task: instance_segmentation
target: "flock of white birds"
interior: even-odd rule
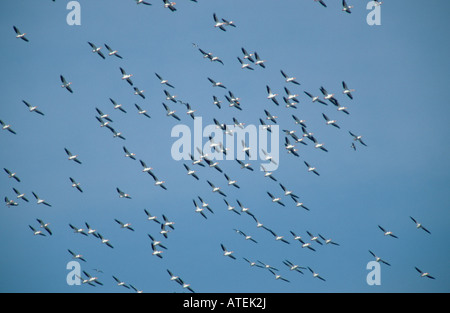
[[[349,87],[345,81],[340,81],[341,88],[340,92],[331,93],[321,85],[316,94],[310,90],[304,90],[302,95],[291,91],[302,85],[297,78],[280,68],[280,77],[285,83],[284,90],[277,93],[268,85],[264,86],[268,96],[263,115],[259,120],[264,129],[270,132],[273,125],[278,125],[277,116],[269,112],[286,106],[286,110],[292,110],[292,124],[280,126],[285,136],[280,142],[286,149],[280,149],[305,165],[308,172],[320,176],[320,169],[316,168],[308,159],[300,161],[302,150],[312,146],[328,154],[327,146],[308,127],[307,121],[297,117],[297,111],[302,101],[301,96],[316,105],[328,110],[332,107],[346,116],[351,116],[351,110],[340,103],[347,101],[352,102],[357,92]],[[220,195],[223,199],[223,208],[213,208],[200,195],[192,199],[192,213],[207,219],[218,210],[225,210],[254,221],[257,229],[263,229],[276,240],[286,244],[297,244],[314,252],[321,246],[332,245],[339,249],[340,243],[318,233],[314,234],[306,229],[304,237],[290,231],[291,237],[283,236],[261,222],[254,210],[245,206],[242,200],[227,197],[226,191],[209,177],[203,177],[197,170],[201,168],[217,171],[224,177],[228,186],[241,190],[238,182],[222,169],[216,160],[210,159],[208,152],[215,151],[226,155],[227,149],[222,142],[215,142],[212,136],[209,140],[211,151],[197,150],[198,154],[191,155],[191,162],[182,162],[186,172],[180,174],[192,176],[192,184],[197,183],[199,189],[209,186],[214,194]],[[98,63],[108,58],[117,58],[117,79],[121,78],[125,84],[130,84],[130,92],[145,101],[147,93],[138,87],[134,74],[127,71],[126,64],[126,56],[120,53],[120,48],[87,41],[85,54],[98,55]],[[193,42],[192,48],[199,51],[198,57],[217,65],[241,67],[243,71],[262,71],[276,63],[269,60],[262,59],[260,53],[254,51],[250,52],[244,47],[237,48],[243,53],[234,56],[235,64],[231,64]],[[204,108],[198,109],[174,95],[175,85],[163,75],[155,73],[156,78],[163,88],[162,105],[167,117],[182,121],[181,116],[176,113],[184,107],[190,118],[195,119]],[[4,197],[5,203],[8,207],[15,207],[34,200],[37,204],[51,207],[51,192],[41,195],[31,190],[32,198],[21,191],[20,169],[3,169],[12,181],[12,192]],[[304,204],[296,192],[287,188],[285,184],[276,178],[276,172],[269,172],[261,165],[261,176],[270,179],[275,187],[267,191],[267,201],[285,207],[288,201],[296,207],[309,211],[313,209]],[[175,223],[164,214],[157,216],[152,215],[148,209],[144,209],[142,217],[157,223],[160,239],[148,233],[153,256],[164,260],[164,253],[168,248],[165,240],[175,228]],[[220,110],[232,110],[245,111],[245,104],[223,83],[211,77],[204,77],[215,91],[225,91],[226,107],[216,94],[212,95],[211,107],[216,107]],[[155,186],[174,196],[177,192],[170,189],[170,184],[160,177],[163,169],[155,169],[121,143],[120,145],[125,157],[137,163],[153,180]],[[252,266],[266,270],[273,275],[276,280],[291,281],[280,274],[280,269],[267,264],[259,260],[251,261],[247,256],[237,256],[235,251],[221,242],[217,242],[217,252],[236,261],[241,260]],[[85,237],[92,237],[112,249],[116,248],[113,242],[104,237],[101,230],[94,229],[87,223],[78,226],[71,223],[67,227],[68,232],[72,231]],[[96,118],[100,128],[110,132],[123,144],[128,138],[115,126],[111,115],[95,106]],[[239,31],[239,23],[212,13],[211,26],[221,31]],[[28,225],[32,235],[44,237],[53,235],[50,223],[38,218],[34,224]],[[326,277],[316,272],[309,266],[301,266],[286,259],[280,261],[288,269],[299,273],[310,272],[313,277],[326,282]],[[345,149],[368,149],[368,145],[359,133],[347,129],[349,145]],[[213,121],[226,135],[232,135],[235,128],[244,128],[245,123],[241,123],[235,117],[229,125],[218,118]],[[70,73],[60,74],[61,88],[68,90],[67,97],[77,92],[77,82],[70,80]],[[153,114],[136,103],[134,113],[149,119],[161,119],[166,118],[163,113],[155,108]],[[103,285],[107,282],[84,270],[79,277],[82,283],[90,286]],[[194,287],[168,269],[169,279],[179,284],[184,289],[194,292]],[[83,166],[83,157],[64,146],[64,151],[69,161]],[[17,39],[23,40],[25,44],[31,44],[35,38],[19,30],[19,26],[12,26]],[[329,117],[330,113],[322,113],[323,123],[342,132],[341,126],[337,120]],[[236,160],[242,170],[243,175],[253,171],[257,177],[259,169],[243,160]],[[13,122],[0,120],[3,130],[20,137],[20,129],[16,129]],[[130,283],[122,281],[116,275],[111,275],[111,282],[137,292],[143,292]],[[42,118],[46,118],[45,113],[30,101],[19,99],[34,114],[39,114]],[[126,107],[109,97],[113,109],[125,114],[132,114]],[[83,194],[83,183],[69,176],[67,184]],[[233,228],[235,232],[243,238],[256,244],[261,242],[241,229]],[[425,235],[430,235],[431,231],[410,215],[411,221],[416,228],[423,230]],[[131,223],[114,218],[118,227],[134,232]],[[86,257],[69,248],[68,253],[73,259],[86,262]],[[394,232],[379,225],[380,235],[398,238]],[[132,199],[131,195],[117,186],[117,197],[124,199]],[[176,3],[163,0],[163,6],[173,12],[177,11]],[[242,148],[248,158],[255,152],[242,140]],[[375,261],[390,266],[389,262],[369,250]],[[353,7],[344,0],[342,4],[342,10],[350,14]],[[266,162],[278,163],[267,151],[263,150]],[[431,274],[415,267],[420,276],[435,279]],[[153,5],[148,1],[136,0],[136,4]],[[324,1],[313,0],[327,7]],[[205,185],[201,186],[202,179]]]

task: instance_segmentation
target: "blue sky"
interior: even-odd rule
[[[81,26],[68,26],[66,1],[3,1],[0,5],[0,36],[2,40],[2,100],[0,118],[18,133],[0,132],[0,166],[18,173],[21,183],[0,174],[1,196],[16,199],[12,187],[27,194],[30,204],[17,199],[20,206],[0,209],[1,292],[130,292],[114,283],[113,275],[145,292],[183,292],[183,288],[168,278],[167,268],[201,292],[449,292],[449,211],[448,116],[450,112],[445,91],[448,84],[449,59],[447,1],[423,6],[420,1],[385,1],[381,7],[381,26],[366,25],[366,1],[355,1],[352,15],[341,11],[340,1],[327,1],[328,9],[313,1],[186,1],[178,1],[176,13],[164,8],[161,1],[152,1],[152,6],[135,5],[134,1],[81,1]],[[182,104],[166,101],[155,71],[169,80],[177,88],[168,90],[184,102],[188,101],[206,126],[215,118],[231,125],[233,116],[247,124],[258,125],[266,109],[278,118],[279,128],[302,130],[292,121],[292,113],[305,120],[309,130],[328,148],[329,153],[298,144],[300,158],[287,154],[283,146],[284,134],[280,133],[280,166],[273,174],[281,183],[298,194],[310,211],[295,207],[293,200],[284,197],[285,208],[271,202],[266,191],[283,197],[281,187],[258,171],[243,171],[235,161],[220,161],[220,167],[242,187],[228,187],[224,176],[213,169],[191,166],[191,162],[173,161],[171,129],[180,122],[166,116],[161,101],[178,111],[182,124],[194,127]],[[98,277],[105,286],[68,286],[66,264],[72,259],[67,249],[85,255],[86,263],[81,262],[82,269]],[[290,241],[290,245],[275,241],[268,231],[256,227],[252,217],[228,212],[221,196],[211,192],[207,179],[221,187],[234,206],[237,198],[267,226]],[[313,242],[316,252],[304,249],[291,238],[290,230],[309,240],[306,231],[332,238],[341,246],[320,246]],[[280,107],[266,98],[266,84],[281,95],[285,86],[300,95],[298,109],[286,108],[279,95]],[[336,98],[349,109],[349,115],[337,111],[335,106],[312,103],[302,91],[320,95],[320,86],[336,94]],[[392,264],[381,268],[381,286],[368,286],[366,264],[373,259],[368,249]],[[266,60],[266,69],[242,70],[237,60],[242,46]],[[143,172],[139,163],[124,157],[123,145],[152,167],[159,178],[166,181],[167,191],[155,186],[152,178]],[[111,241],[115,249],[104,246],[95,238],[72,233],[69,223],[82,228],[86,222]],[[222,82],[241,99],[243,111],[227,107],[224,90],[210,86],[207,76]],[[157,224],[146,220],[144,208],[160,218],[163,214],[175,222],[175,229],[164,239]],[[126,141],[116,138],[96,121],[96,107],[111,115],[113,127],[124,134]],[[267,270],[249,267],[242,257],[276,266],[291,283],[275,280]],[[87,41],[103,47],[105,43],[118,50],[123,60],[107,56],[105,60],[92,53]],[[216,213],[206,220],[194,211],[192,199],[203,197]],[[320,273],[327,281],[315,280],[307,269],[303,275],[291,271],[281,262],[286,259]],[[36,218],[49,222],[54,236],[34,237],[28,225],[38,228]],[[121,77],[119,66],[132,73],[135,86],[145,90],[146,99],[139,98]],[[168,249],[161,259],[153,256],[148,233],[161,240]],[[213,13],[237,24],[225,32],[214,28]],[[191,43],[222,58],[224,65],[207,61]],[[362,135],[368,147],[357,144],[357,151],[352,151],[350,131]],[[353,101],[342,94],[342,80],[355,89]],[[297,78],[301,85],[285,84],[280,69]],[[60,74],[73,83],[73,95],[61,88]],[[46,116],[29,113],[22,100],[38,106]],[[67,160],[64,147],[79,155],[82,165]],[[183,163],[198,171],[199,182],[186,175]],[[49,208],[35,203],[32,190],[53,205]],[[325,124],[322,113],[339,122],[341,130]],[[14,25],[27,34],[28,43],[15,38]],[[257,239],[257,244],[246,240],[232,229],[240,229]],[[221,242],[237,256],[236,261],[222,255]],[[135,232],[121,229],[114,219],[132,223]],[[431,273],[437,280],[420,278],[414,266]],[[320,177],[306,171],[304,160],[317,166]],[[135,103],[148,110],[152,119],[137,115]],[[114,110],[109,97],[124,105],[127,114]],[[410,215],[430,229],[431,235],[415,227]],[[69,176],[82,183],[83,194],[71,187]],[[132,195],[132,199],[119,199],[116,186]],[[399,239],[384,236],[378,224],[395,233]],[[212,105],[213,94],[223,101],[222,110]]]

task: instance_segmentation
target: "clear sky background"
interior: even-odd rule
[[[0,166],[18,174],[21,183],[0,174],[0,196],[16,199],[12,187],[27,194],[30,203],[17,199],[19,206],[0,209],[0,292],[131,292],[116,285],[113,275],[145,292],[183,292],[182,287],[169,279],[168,268],[199,292],[450,292],[449,229],[449,102],[446,92],[449,84],[450,52],[448,37],[450,4],[446,1],[385,1],[381,7],[381,26],[368,26],[366,1],[347,1],[355,6],[351,15],[341,11],[341,1],[327,1],[328,9],[313,1],[220,0],[178,1],[176,13],[163,7],[162,1],[152,1],[152,6],[137,5],[133,0],[81,1],[81,26],[68,26],[66,2],[21,0],[0,2],[1,80],[0,119],[11,125],[18,135],[0,131]],[[232,125],[232,118],[257,126],[266,109],[278,118],[279,129],[293,129],[302,134],[290,115],[305,119],[309,130],[327,147],[329,153],[298,144],[299,159],[287,153],[283,147],[284,133],[280,133],[280,165],[273,175],[301,198],[310,211],[295,207],[295,203],[283,194],[279,184],[263,176],[263,172],[242,170],[235,161],[220,161],[220,167],[241,186],[240,190],[227,185],[225,177],[214,169],[192,166],[190,161],[173,161],[171,129],[179,123],[194,127],[182,104],[167,101],[155,72],[170,80],[176,89],[166,88],[179,99],[190,104],[206,125],[216,120]],[[99,277],[104,286],[68,286],[66,264],[72,260],[67,248],[83,255],[82,270]],[[233,206],[238,198],[265,225],[290,241],[289,245],[277,241],[248,215],[228,212],[222,196],[211,192],[207,179],[223,189]],[[300,95],[298,109],[286,108],[279,95],[280,107],[266,98],[266,84],[283,96],[283,86]],[[320,95],[321,85],[334,94],[351,114],[339,113],[333,105],[314,104],[302,91]],[[290,230],[309,241],[306,231],[332,238],[341,246],[312,244],[316,252],[304,248],[291,237]],[[369,249],[392,265],[381,265],[381,286],[368,286],[366,264],[373,259]],[[241,56],[241,47],[258,52],[267,66],[250,71],[241,69],[236,57]],[[152,167],[158,178],[166,181],[167,191],[154,185],[152,177],[142,172],[140,163],[124,157],[123,145]],[[73,233],[68,223],[83,228],[86,221],[112,243],[114,250],[102,245],[98,239]],[[166,240],[159,233],[159,225],[146,219],[144,208],[160,218],[164,214],[176,224]],[[228,106],[224,97],[227,90],[210,86],[207,76],[222,82],[241,100],[242,112]],[[96,107],[111,115],[113,127],[124,134],[126,141],[116,138],[96,121]],[[104,48],[105,43],[118,50],[123,59],[107,56],[105,60],[91,52],[88,41]],[[274,279],[268,270],[248,266],[243,257],[273,265],[290,283]],[[206,220],[194,211],[192,199],[202,196],[214,211]],[[307,269],[303,274],[292,272],[282,263],[285,259],[318,272],[326,281],[315,279]],[[146,100],[134,95],[132,87],[121,79],[120,66],[133,75],[134,86],[145,90]],[[49,223],[54,236],[34,236],[28,225],[39,228],[36,217]],[[166,245],[162,260],[152,255],[149,233]],[[224,32],[214,27],[213,13],[238,25]],[[224,65],[207,61],[191,43],[222,58]],[[368,147],[356,143],[357,150],[353,152],[349,130],[362,136]],[[166,115],[161,102],[167,103],[181,117],[181,123]],[[355,89],[353,101],[342,94],[342,80]],[[82,165],[67,160],[64,147],[79,155]],[[301,85],[286,84],[279,70],[296,77]],[[73,84],[73,95],[61,88],[60,74]],[[22,100],[38,106],[46,116],[30,113]],[[325,124],[322,113],[338,121],[341,130]],[[27,34],[28,43],[15,38],[14,25]],[[52,204],[52,208],[36,204],[32,191]],[[282,197],[286,207],[272,203],[266,192]],[[318,167],[320,177],[306,171],[304,160]],[[187,175],[183,163],[198,171],[199,181]],[[114,219],[132,223],[135,232],[120,228]],[[124,105],[127,114],[114,110],[109,97]],[[431,235],[415,227],[409,216],[425,224]],[[234,251],[237,261],[223,255],[220,244]],[[69,176],[82,183],[83,194],[71,187]],[[232,229],[239,229],[254,237],[258,244],[246,240]],[[135,103],[148,110],[151,120],[137,114]],[[437,280],[421,278],[414,266],[432,274]],[[394,232],[399,238],[385,237],[378,225]],[[119,199],[116,186],[131,195],[132,199]],[[223,101],[221,110],[212,103],[213,94]],[[260,161],[250,161],[257,170]]]

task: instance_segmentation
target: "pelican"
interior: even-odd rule
[[[191,285],[186,283],[180,278],[176,279],[178,280],[174,280],[177,282],[183,287],[181,288],[187,289],[193,293],[195,293],[193,289],[189,286]]]
[[[12,173],[12,172],[5,168],[4,169],[4,170],[8,175],[9,178],[14,178],[17,182],[21,182],[21,181],[17,175],[16,173]]]
[[[304,267],[302,267],[298,265],[294,265],[293,263],[288,260],[284,260],[283,263],[284,264],[288,267],[289,267],[290,271],[296,271],[302,274],[304,273],[299,269],[307,269]]]
[[[279,183],[280,186],[285,193],[285,196],[291,196],[293,198],[297,198],[299,197],[292,192],[294,191],[287,190],[287,189],[283,184]]]
[[[144,99],[146,98],[144,94],[143,94],[145,90],[141,90],[136,87],[134,87],[134,92],[135,90],[134,94],[137,95],[138,95]]]
[[[177,111],[173,110],[170,110],[168,106],[164,103],[162,103],[162,104],[166,111],[166,115],[169,116],[171,116],[177,120],[180,121],[180,118],[174,113]]]
[[[318,176],[319,176],[321,175],[317,172],[315,167],[311,166],[308,162],[304,161],[305,164],[308,168],[308,172],[312,172],[316,174]]]
[[[243,168],[250,170],[250,171],[254,171],[254,169],[252,168],[250,163],[245,163],[240,160],[235,160],[241,165],[241,169],[245,169]]]
[[[416,267],[415,268],[421,275],[421,277],[427,277],[431,279],[436,279],[427,272],[423,272],[419,269]]]
[[[175,2],[171,2],[168,0],[163,0],[164,4],[164,7],[167,8],[168,8],[173,12],[177,10],[175,7],[176,3]]]
[[[249,210],[249,208],[243,206],[241,202],[237,199],[236,200],[236,201],[240,207],[241,208],[241,212],[248,212]]]
[[[1,125],[3,130],[8,130],[10,133],[15,134],[17,133],[11,128],[11,125],[4,123],[1,119],[0,121],[0,125]]]
[[[277,94],[272,92],[270,87],[267,85],[266,84],[266,89],[268,94],[267,99],[269,99],[273,101],[276,105],[280,105],[279,104],[275,97],[279,94]]]
[[[117,187],[116,186],[116,190],[118,193],[120,198],[132,199],[131,198],[131,196],[129,194],[125,193]]]
[[[81,235],[88,236],[88,234],[86,234],[83,228],[78,228],[74,226],[71,224],[69,224],[70,228],[74,230],[74,233],[83,234]]]
[[[104,119],[110,122],[114,122],[109,118],[109,115],[108,114],[104,114],[100,109],[96,108],[95,108],[101,119]]]
[[[432,233],[422,225],[423,224],[417,222],[414,218],[410,216],[411,220],[416,224],[416,228],[420,229],[418,228],[420,228],[424,230],[426,232],[430,234]]]
[[[228,182],[228,185],[231,186],[231,185],[239,189],[241,187],[235,183],[237,183],[237,181],[235,180],[231,180],[227,174],[225,172],[224,175]]]
[[[171,271],[167,269],[167,273],[168,272],[170,276],[170,280],[172,281],[176,281],[179,277],[179,276],[174,275]]]
[[[169,221],[167,217],[163,214],[162,216],[164,221],[164,224],[161,225],[166,226],[167,226],[171,228],[172,229],[174,229],[174,226],[172,225],[176,224],[172,221]]]
[[[74,188],[75,188],[82,193],[83,193],[83,191],[80,186],[80,183],[76,182],[72,177],[69,177],[70,180],[72,184],[71,186]]]
[[[26,33],[21,33],[19,29],[15,26],[13,26],[13,28],[17,35],[16,34],[16,38],[19,38],[27,42],[29,42],[29,40],[25,37]]]
[[[254,53],[255,59],[256,59],[254,64],[257,65],[262,66],[260,67],[265,68],[264,62],[265,64],[266,60],[264,60],[260,59],[260,58],[257,52]]]
[[[299,201],[298,198],[292,197],[291,195],[291,199],[295,202],[296,206],[297,207],[301,207],[308,211],[309,211],[309,208],[304,205],[304,203]]]
[[[25,202],[29,202],[29,201],[25,196],[25,194],[20,192],[15,188],[13,188],[13,190],[16,194],[18,199],[20,198],[24,200]]]
[[[113,248],[114,248],[109,241],[109,239],[105,239],[100,233],[97,233],[98,237],[101,241],[101,243],[106,244],[108,247]]]
[[[267,132],[271,132],[271,127],[272,125],[267,124],[260,118],[259,120],[261,125],[260,127],[264,130],[269,131]]]
[[[16,201],[11,200],[7,197],[5,197],[4,200],[6,204],[6,206],[10,207],[13,206],[18,206],[18,203],[14,202]]]
[[[206,78],[211,82],[213,87],[220,87],[226,89],[226,87],[222,84],[224,83],[218,82],[217,82],[214,80],[208,77]]]
[[[316,241],[318,244],[323,245],[321,241],[318,240],[319,237],[318,236],[314,236],[313,234],[308,231],[306,231],[309,236],[310,236],[310,240],[312,241]]]
[[[223,61],[218,57],[213,55],[214,54],[210,52],[206,52],[200,48],[198,50],[202,53],[204,58],[208,58],[212,63],[213,61],[221,63],[223,65],[224,65]]]
[[[270,114],[267,110],[264,110],[264,111],[266,115],[266,119],[271,121],[276,124],[277,124],[276,119],[277,117],[278,119],[278,116],[274,116]]]
[[[68,252],[73,256],[73,259],[79,259],[85,262],[87,261],[82,257],[84,256],[80,254],[76,254],[69,249],[68,248]]]
[[[168,239],[167,238],[168,234],[169,234],[170,230],[167,230],[165,225],[163,224],[161,224],[161,231],[159,233],[164,236],[164,238]]]
[[[92,50],[93,53],[97,53],[102,59],[105,59],[105,57],[103,53],[101,51],[101,47],[98,47],[94,44],[90,42],[87,43],[91,46]]]
[[[362,140],[362,136],[360,135],[356,135],[350,131],[349,130],[349,134],[353,137],[354,137],[354,141],[359,141],[362,145],[367,146]]]
[[[224,26],[226,25],[224,21],[220,21],[217,16],[216,13],[213,13],[213,18],[215,23],[214,27],[221,29],[222,31],[226,31],[225,27]]]
[[[241,68],[244,69],[246,68],[250,70],[254,70],[255,69],[251,67],[251,64],[243,62],[243,60],[239,57],[237,57],[238,60],[241,65]]]
[[[247,235],[242,231],[237,229],[234,229],[237,233],[243,235],[245,239],[245,240],[249,240],[255,243],[256,243],[258,242],[251,237],[253,236]]]
[[[66,148],[64,148],[65,151],[68,156],[68,160],[72,160],[77,163],[79,164],[83,164],[82,163],[78,158],[78,155],[74,155]]]
[[[203,159],[203,158],[198,159],[200,160],[195,160],[195,159],[192,154],[189,153],[190,158],[191,158],[193,166],[194,165],[198,165],[202,167],[204,167],[206,166],[202,163],[201,163]]]
[[[288,75],[282,70],[280,70],[280,71],[282,75],[285,79],[285,80],[288,84],[289,82],[293,83],[297,85],[299,85],[301,84],[297,82],[295,77],[291,77]]]
[[[227,201],[228,200],[224,199],[225,204],[226,202],[227,208],[228,211],[232,211],[239,215],[241,214],[239,212],[235,210],[235,207],[230,205]]]
[[[119,138],[123,140],[127,140],[126,139],[122,134],[121,132],[118,132],[113,128],[108,125],[104,125],[113,133],[113,137],[115,138]]]
[[[163,91],[166,96],[166,100],[172,101],[172,102],[176,103],[178,102],[174,99],[178,96],[174,95],[171,95],[167,90],[163,90]]]
[[[104,127],[108,125],[109,125],[110,122],[109,121],[105,121],[101,118],[97,116],[95,116],[95,117],[100,124],[100,127]]]
[[[217,97],[213,95],[213,104],[215,104],[220,110],[221,106],[221,103],[220,99],[219,101]]]
[[[133,160],[136,160],[135,156],[137,155],[134,153],[129,152],[127,148],[124,146],[123,145],[123,150],[125,153],[125,157],[128,157]]]
[[[347,111],[348,107],[342,106],[339,105],[337,108],[338,111],[341,111],[347,114],[348,116],[349,112]]]
[[[264,177],[268,177],[274,181],[278,181],[277,180],[273,175],[272,176],[273,172],[270,172],[266,170],[266,169],[263,165],[262,163],[260,166],[261,168],[264,172]]]
[[[155,73],[156,77],[159,79],[161,84],[164,84],[168,86],[169,87],[174,88],[176,88],[167,81],[169,80],[164,79],[157,73]]]
[[[28,103],[27,101],[23,100],[22,101],[28,108],[30,112],[36,112],[36,113],[41,115],[44,116],[44,112],[43,114],[40,110],[39,111],[37,106],[33,106]]]
[[[277,165],[279,164],[274,160],[272,156],[268,154],[268,153],[265,149],[261,148],[261,150],[263,153],[265,157],[264,156],[264,160],[269,161],[274,164]]]
[[[284,236],[278,236],[274,231],[269,228],[265,227],[267,226],[263,226],[261,227],[268,231],[274,236],[277,241],[279,240],[285,243],[290,244],[285,238],[284,240]]]
[[[183,164],[185,168],[187,171],[187,175],[189,175],[193,177],[197,180],[199,180],[198,176],[196,175],[194,170],[192,170],[185,164]]]
[[[224,256],[228,256],[233,259],[236,260],[236,258],[231,254],[235,252],[233,251],[228,251],[222,243],[221,246],[221,247],[224,252]]]
[[[283,100],[286,104],[286,108],[292,108],[297,109],[297,105],[299,103],[292,100],[289,100],[289,99],[283,96]]]
[[[30,228],[33,232],[35,236],[38,235],[42,236],[46,236],[45,233],[43,233],[40,229],[39,231],[35,229],[30,225],[29,226]]]
[[[377,226],[383,231],[385,236],[390,236],[395,238],[399,238],[395,235],[394,235],[392,231],[387,231],[382,227],[379,225]]]
[[[116,277],[114,275],[112,276],[115,281],[116,281],[118,286],[122,286],[128,289],[129,289],[131,288],[127,285],[126,284],[126,283],[120,280]]]
[[[306,243],[300,238],[296,240],[298,240],[302,245],[302,248],[307,248],[313,251],[317,251],[312,247],[311,248],[311,244],[310,242]]]
[[[70,86],[72,85],[72,82],[67,82],[63,75],[60,75],[60,79],[62,83],[61,87],[64,88],[65,88],[71,93],[73,93],[73,91]]]
[[[379,257],[374,254],[370,249],[369,252],[369,253],[374,257],[376,262],[380,262],[386,264],[386,265],[391,266],[389,263],[383,260]]]
[[[103,285],[99,280],[98,282],[98,277],[94,277],[90,275],[90,274],[85,271],[82,272],[88,277],[88,282],[90,283],[94,282],[98,284],[99,285]]]
[[[280,275],[275,273],[275,272],[270,269],[269,270],[274,276],[276,280],[280,279],[286,282],[290,282],[290,281],[284,278]]]
[[[297,149],[295,149],[295,145],[291,144],[288,138],[286,136],[285,139],[285,147],[288,152],[289,153],[295,155],[297,157],[299,157],[299,154],[297,153]]]
[[[131,227],[131,223],[124,223],[117,219],[114,219],[116,222],[117,223],[122,227],[120,228],[127,229],[128,229],[134,232],[135,230]]]
[[[263,228],[270,232],[274,237],[276,241],[281,241],[287,244],[291,244],[286,240],[284,238],[284,236],[280,236],[275,233],[275,232],[268,228],[264,226],[261,227]]]
[[[313,275],[314,278],[317,278],[323,281],[325,281],[325,279],[321,277],[318,273],[315,273],[309,266],[308,268]]]
[[[264,224],[259,221],[254,214],[253,214],[249,211],[247,209],[246,213],[252,217],[255,221],[256,223],[256,227],[259,228],[264,227]]]
[[[278,269],[268,264],[266,264],[259,260],[256,261],[261,264],[263,267],[264,268],[269,270],[278,271],[279,271]]]
[[[96,230],[91,228],[90,226],[86,221],[85,223],[87,230],[87,234],[89,234],[87,235],[92,234],[94,237],[99,238],[96,232]]]
[[[148,116],[147,110],[142,109],[139,105],[135,104],[135,106],[137,109],[139,114],[142,115],[146,116],[147,118],[151,118],[149,114]]]
[[[202,203],[202,207],[207,209],[212,213],[214,214],[213,210],[209,207],[209,204],[204,201],[200,196],[197,196],[198,198]]]
[[[151,220],[159,224],[160,224],[162,223],[157,220],[157,216],[154,216],[149,213],[145,208],[144,211],[147,216],[147,220],[151,221],[149,220]]]
[[[225,96],[226,100],[229,102],[229,106],[231,107],[235,107],[237,109],[242,110],[241,106],[240,108],[240,103],[232,99],[226,95]]]
[[[39,198],[36,193],[32,192],[33,196],[36,198],[37,202],[37,204],[43,204],[50,207],[52,206],[44,200]]]
[[[192,119],[196,119],[195,118],[194,112],[197,110],[193,110],[190,105],[191,104],[187,103],[185,104],[187,109],[186,114],[191,116]]]
[[[212,190],[212,192],[216,192],[225,197],[226,197],[226,193],[225,195],[220,189],[220,187],[217,187],[212,183],[208,180],[207,181],[210,186],[211,186]]]
[[[334,97],[334,94],[332,94],[328,93],[326,89],[322,86],[320,89],[320,90],[324,96],[324,97],[325,100],[329,100],[331,102],[335,105],[338,106],[338,102],[337,101]]]
[[[338,125],[336,120],[332,120],[327,117],[328,116],[323,113],[322,114],[323,117],[326,121],[326,125],[331,125],[339,129],[340,129],[340,126]]]
[[[203,158],[207,164],[208,164],[210,168],[214,168],[221,173],[223,173],[223,170],[218,166],[219,162],[213,162],[207,158]]]
[[[244,59],[248,59],[250,62],[254,63],[254,59],[253,61],[252,56],[254,56],[254,54],[249,54],[246,50],[246,49],[242,47],[241,50],[244,55]]]
[[[195,212],[200,213],[206,220],[207,218],[205,214],[204,213],[204,209],[206,208],[202,207],[199,207],[196,202],[197,201],[193,200],[194,205],[196,209],[195,208]]]
[[[338,246],[339,246],[339,244],[335,242],[330,239],[327,239],[322,236],[323,235],[318,234],[321,239],[326,243],[324,244],[332,244]]]
[[[307,95],[307,96],[311,98],[313,103],[316,102],[318,102],[325,105],[329,105],[327,103],[322,100],[317,96],[313,96],[313,95],[306,91],[303,92]]]
[[[342,1],[342,7],[343,5],[342,11],[343,11],[350,14],[351,12],[352,14],[351,9],[352,8],[355,6],[351,5],[349,7],[349,4],[348,6],[345,0]]]
[[[125,70],[121,67],[120,66],[120,70],[122,74],[122,80],[126,80],[132,87],[133,85],[133,81],[132,83],[131,76],[132,78],[133,74],[127,74]]]
[[[351,93],[355,91],[354,89],[349,89],[346,83],[344,82],[346,81],[342,81],[343,89],[344,89],[343,92],[345,94],[351,99],[353,99],[353,97]],[[343,0],[344,2],[345,4],[345,0]]]
[[[119,55],[117,50],[113,50],[111,47],[106,44],[105,45],[106,48],[109,52],[109,56],[113,56],[113,55],[121,59],[123,59],[123,57]]]
[[[244,257],[243,258],[248,264],[249,262],[249,265],[253,267],[254,266],[261,268],[265,268],[263,266],[258,264],[255,262],[251,261]]]
[[[291,100],[297,103],[299,103],[299,100],[296,98],[300,95],[296,94],[292,94],[288,88],[286,87],[284,87],[285,92],[287,96],[286,100]]]
[[[116,103],[112,98],[109,98],[112,103],[114,107],[114,109],[118,109],[124,113],[127,113],[125,109],[123,109],[123,105],[121,104]]]
[[[315,146],[315,148],[321,149],[322,150],[326,152],[327,152],[329,151],[325,148],[323,143],[318,143],[315,137],[311,136],[312,137],[307,137],[309,138],[314,142]]]

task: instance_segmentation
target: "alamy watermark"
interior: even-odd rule
[[[277,170],[279,163],[279,125],[271,125],[270,131],[262,125],[229,125],[217,123],[208,125],[203,128],[202,117],[195,117],[194,122],[193,133],[188,125],[179,124],[173,127],[170,136],[178,138],[172,145],[171,152],[172,158],[177,161],[182,160],[202,159],[215,160],[259,160],[263,161],[264,168],[269,171]],[[204,138],[209,138],[204,144]]]

